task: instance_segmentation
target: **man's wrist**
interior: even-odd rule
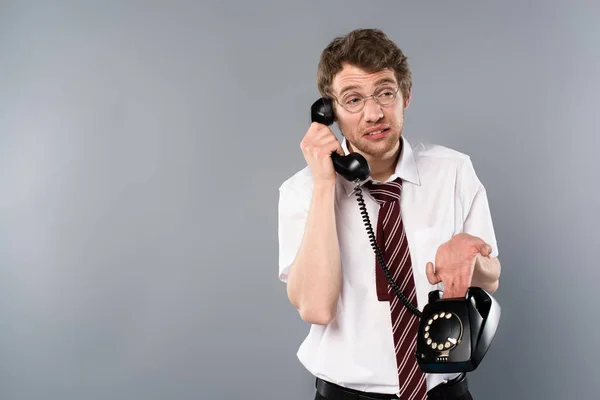
[[[487,257],[477,253],[473,276],[471,282],[471,286],[476,287],[480,287],[489,291],[494,291],[498,286],[498,277],[499,267],[497,258]]]

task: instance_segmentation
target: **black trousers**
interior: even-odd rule
[[[317,379],[316,382],[316,391],[314,400],[359,400],[394,399],[398,400],[397,396],[393,395],[387,395],[372,393],[366,393],[342,387],[335,384]],[[445,384],[441,384],[430,390],[427,394],[427,400],[474,400],[468,389],[468,382],[465,373],[458,378]]]

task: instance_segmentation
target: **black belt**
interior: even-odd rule
[[[391,400],[399,398],[394,394],[389,394],[362,392],[357,390],[344,387],[316,378],[316,388],[319,394],[326,399],[331,400],[379,400],[384,399]],[[462,374],[461,376],[449,382],[438,385],[428,392],[427,400],[453,400],[467,393],[468,389],[468,384],[466,374]]]

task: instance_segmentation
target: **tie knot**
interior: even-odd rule
[[[377,201],[380,205],[381,204],[388,202],[400,200],[402,189],[402,182],[401,178],[396,178],[395,180],[390,182],[384,183],[374,183],[370,181],[364,184],[371,194]]]

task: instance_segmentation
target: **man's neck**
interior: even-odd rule
[[[384,182],[392,175],[395,174],[397,163],[402,152],[402,140],[400,140],[398,148],[392,153],[381,158],[375,158],[367,154],[363,154],[370,167],[372,179],[377,181]],[[349,152],[353,152],[351,145],[348,141],[347,144]]]

